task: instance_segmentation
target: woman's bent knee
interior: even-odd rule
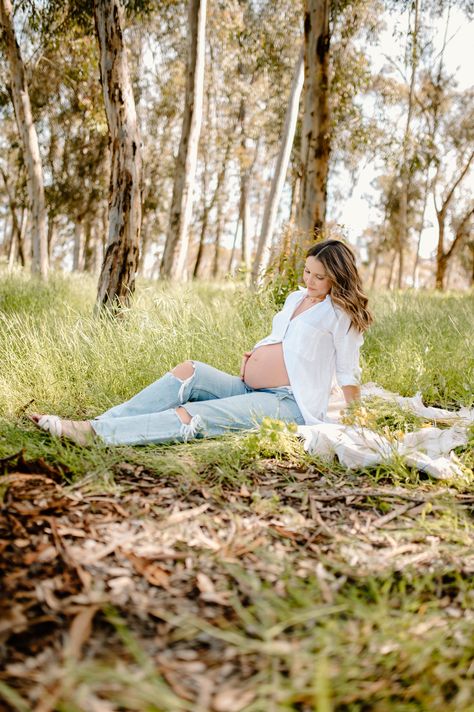
[[[171,370],[172,374],[181,380],[189,379],[194,373],[195,369],[194,365],[192,361],[186,361],[179,364]]]

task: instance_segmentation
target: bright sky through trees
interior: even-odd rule
[[[376,191],[371,183],[380,173],[380,166],[367,164],[361,171],[352,195],[345,201],[338,203],[339,209],[333,204],[329,206],[330,216],[346,228],[350,241],[355,242],[369,223],[377,220]],[[472,69],[474,38],[474,22],[468,22],[464,14],[459,9],[451,8],[447,45],[445,52],[445,66],[448,73],[454,76],[458,89],[463,90],[472,86]],[[378,72],[391,61],[400,63],[400,38],[394,31],[406,27],[406,14],[403,16],[387,13],[386,28],[381,34],[377,45],[366,49],[373,63],[372,72]],[[435,249],[437,237],[436,220],[432,197],[427,204],[426,223],[420,246],[420,255],[425,258],[430,257]],[[446,21],[446,11],[442,17],[432,22],[433,30],[433,41],[436,48],[441,49]],[[466,179],[465,187],[474,192],[474,173]],[[339,180],[344,180],[346,176],[342,174]],[[404,115],[400,115],[400,121],[404,121]]]

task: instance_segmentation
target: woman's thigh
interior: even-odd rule
[[[182,403],[189,401],[203,401],[213,399],[223,399],[245,394],[250,390],[240,378],[240,377],[229,374],[205,363],[193,360],[191,362],[194,367],[194,373],[182,383],[180,390],[180,399]]]
[[[171,371],[166,374],[123,403],[114,406],[98,417],[98,419],[106,417],[110,418],[127,417],[151,413],[161,412],[170,408],[177,407],[188,401],[198,401],[232,396],[245,393],[249,390],[240,378],[226,373],[199,361],[192,361],[193,367],[193,372],[191,376],[183,380],[178,377]]]
[[[253,391],[240,395],[212,400],[184,403],[183,407],[193,418],[197,416],[204,435],[210,436],[223,434],[230,431],[248,429],[257,426],[265,416],[285,421],[303,424],[304,420],[298,407],[292,395],[285,391],[275,392],[263,391]]]

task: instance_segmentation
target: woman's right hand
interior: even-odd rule
[[[245,370],[246,364],[252,353],[252,351],[249,351],[244,353],[242,358],[240,372],[240,376],[241,380],[244,380],[245,374]]]

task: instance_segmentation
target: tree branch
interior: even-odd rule
[[[464,216],[456,229],[455,238],[449,249],[444,255],[449,260],[458,244],[465,235],[465,228],[470,219],[474,214],[474,203]]]
[[[464,178],[468,171],[470,167],[472,161],[474,157],[474,151],[472,151],[468,161],[458,177],[449,191],[447,196],[443,202],[441,208],[440,213],[445,212],[453,196],[455,190],[459,185]]]

